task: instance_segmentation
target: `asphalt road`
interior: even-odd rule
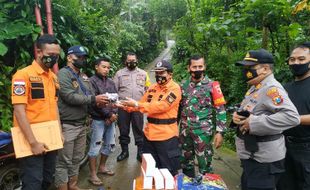
[[[103,182],[103,186],[101,187],[91,185],[88,181],[89,177],[89,171],[88,166],[83,167],[80,171],[79,182],[79,186],[82,188],[92,189],[96,190],[101,188],[107,190],[132,190],[132,183],[135,178],[140,175],[140,163],[136,159],[136,154],[137,150],[134,144],[132,133],[131,134],[131,138],[132,140],[130,146],[129,145],[130,154],[129,158],[123,161],[119,162],[116,161],[116,157],[120,154],[121,150],[120,146],[117,139],[117,144],[115,152],[110,156],[107,162],[108,168],[116,172],[114,176],[99,175]],[[230,190],[239,190],[239,184],[241,171],[239,158],[238,160],[235,152],[225,149],[221,149],[216,151],[214,157],[213,166],[215,173],[220,174],[224,180]],[[171,57],[170,50],[174,45],[174,41],[168,41],[168,47],[151,63],[145,68],[149,73],[152,82],[154,82],[154,73],[149,71],[154,67],[156,63],[162,59],[167,59],[168,61]],[[118,137],[118,128],[117,131],[116,137]]]

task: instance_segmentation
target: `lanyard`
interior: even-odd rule
[[[72,75],[76,78],[78,83],[79,83],[80,88],[86,96],[91,95],[91,94],[85,87],[83,83],[80,79],[79,75],[72,70],[73,69],[68,66],[65,67],[65,68],[70,71]]]

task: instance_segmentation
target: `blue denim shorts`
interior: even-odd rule
[[[115,122],[110,125],[106,125],[104,121],[102,120],[93,120],[91,125],[92,131],[92,133],[90,147],[88,154],[88,156],[92,157],[96,157],[99,153],[99,152],[104,155],[108,155],[112,153],[115,149]]]

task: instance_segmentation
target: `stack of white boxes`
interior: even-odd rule
[[[175,188],[175,184],[173,176],[171,174],[168,169],[160,169],[156,168],[156,163],[154,159],[151,154],[144,154],[142,155],[141,176],[143,180],[142,185],[142,189],[145,190],[150,190],[154,189],[153,186],[157,190],[174,190]],[[137,189],[136,188],[136,182],[134,179],[133,186],[133,190]]]

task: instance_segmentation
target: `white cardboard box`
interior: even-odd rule
[[[164,179],[163,175],[161,173],[158,168],[156,168],[154,174],[154,178],[153,176],[154,180],[155,188],[157,190],[161,190],[165,188]]]
[[[173,176],[171,174],[168,169],[164,168],[163,169],[159,169],[162,175],[163,175],[165,186],[165,190],[174,190],[175,184]]]
[[[141,167],[141,172],[143,180],[143,189],[149,189],[151,190],[153,186],[153,176],[146,176],[145,173],[144,169]]]
[[[154,159],[151,154],[147,153],[143,154],[142,155],[142,167],[145,173],[145,176],[153,176],[156,166],[156,163]]]

